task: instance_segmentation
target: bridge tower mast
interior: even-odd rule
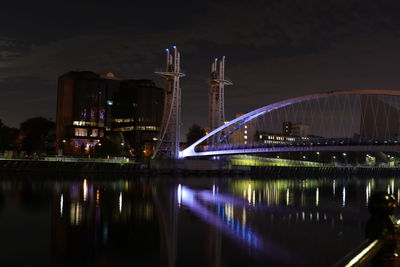
[[[181,118],[181,97],[180,78],[185,76],[180,69],[180,53],[174,45],[171,53],[167,48],[166,53],[167,58],[165,71],[160,71],[154,72],[166,80],[165,85],[164,107],[162,123],[159,137],[157,141],[156,147],[152,156],[153,159],[159,154],[166,158],[175,159],[179,157],[180,134]]]
[[[224,124],[225,119],[224,102],[224,89],[225,85],[232,85],[231,81],[225,78],[225,55],[219,60],[216,58],[211,66],[211,77],[209,81],[210,85],[209,94],[209,127],[211,131]],[[216,145],[220,137],[221,133],[219,133],[212,137],[211,143]]]

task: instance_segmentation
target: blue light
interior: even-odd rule
[[[111,100],[107,100],[107,105],[111,105],[109,106],[113,105],[113,101]]]
[[[215,58],[215,62],[219,59]]]
[[[164,50],[167,52],[169,52],[169,49],[167,48]]]
[[[252,233],[250,228],[247,233],[247,240],[248,244],[251,244],[251,241]]]
[[[176,46],[175,45],[171,47],[175,48],[173,49],[176,49]]]

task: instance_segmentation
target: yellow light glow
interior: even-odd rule
[[[99,204],[100,198],[100,192],[98,188],[96,191],[96,206],[100,205]]]
[[[84,179],[83,184],[83,200],[86,201],[87,201],[87,196],[88,190],[87,181],[88,180]]]
[[[248,184],[247,197],[248,203],[251,204],[251,200],[252,194],[251,195],[252,191],[251,188],[251,184]]]

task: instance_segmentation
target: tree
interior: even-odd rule
[[[119,156],[121,153],[121,147],[120,145],[115,143],[109,139],[105,138],[103,138],[100,143],[96,145],[95,150],[97,155],[100,156],[108,156],[106,155],[113,156]]]
[[[7,126],[0,120],[0,151],[5,150],[10,150],[15,148],[15,142],[17,138],[18,134],[18,129],[14,128],[11,128]]]
[[[202,137],[205,136],[205,130],[200,126],[196,124],[193,124],[189,129],[187,135],[186,134],[187,144],[188,146],[192,144]]]
[[[55,123],[47,119],[40,117],[36,117],[27,120],[20,124],[20,133],[22,137],[22,149],[26,151],[29,154],[38,153],[42,153],[46,152],[46,146],[50,131],[55,128]]]

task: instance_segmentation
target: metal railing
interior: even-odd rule
[[[385,244],[389,238],[390,233],[384,232],[379,238],[372,240],[366,240],[362,243],[355,249],[341,259],[332,266],[334,267],[352,267],[365,266],[371,262],[380,251]],[[396,229],[398,229],[400,225],[400,219],[395,224]]]

